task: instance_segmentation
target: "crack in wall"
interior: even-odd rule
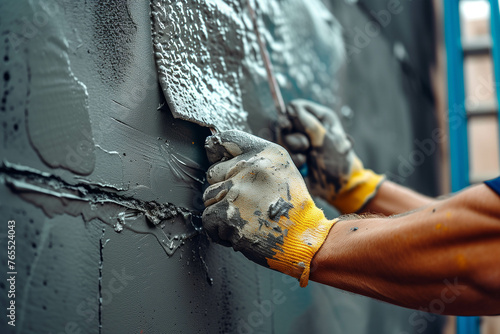
[[[144,201],[122,196],[116,193],[85,183],[70,184],[57,176],[28,167],[4,161],[0,167],[0,182],[8,186],[10,190],[16,193],[24,200],[42,209],[48,217],[64,214],[68,214],[75,217],[80,216],[87,222],[97,219],[114,228],[117,233],[124,228],[140,234],[149,234],[154,235],[169,257],[182,245],[201,231],[201,212],[194,212],[170,203],[159,203],[155,201]]]

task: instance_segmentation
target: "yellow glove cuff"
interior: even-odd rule
[[[385,176],[376,174],[372,170],[364,169],[363,165],[359,158],[355,157],[352,168],[351,175],[347,184],[342,188],[341,192],[334,197],[330,202],[334,206],[343,214],[358,212],[367,202],[375,196],[380,185],[385,180]]]
[[[295,207],[289,211],[289,218],[281,217],[280,226],[287,226],[284,236],[283,244],[277,249],[273,249],[275,253],[272,258],[267,259],[268,266],[273,269],[299,279],[301,288],[307,286],[310,273],[310,267],[312,259],[324,242],[331,228],[338,220],[327,220],[322,210],[316,207],[309,195],[304,203],[292,203]],[[305,198],[297,196],[291,198]]]

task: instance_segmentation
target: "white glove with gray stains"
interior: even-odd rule
[[[287,109],[291,123],[291,133],[284,131],[281,140],[284,146],[291,152],[294,162],[299,166],[307,162],[308,172],[307,184],[312,194],[323,198],[336,207],[343,213],[353,213],[362,208],[375,194],[385,177],[364,168],[362,163],[354,152],[351,141],[345,132],[337,115],[333,110],[306,100],[294,100],[289,105]]]
[[[307,286],[311,260],[323,243],[335,221],[327,220],[322,211],[316,207],[299,172],[292,162],[288,153],[283,147],[243,132],[234,130],[221,133],[207,138],[205,146],[209,160],[213,165],[208,169],[207,178],[211,186],[206,189],[203,198],[206,208],[203,214],[203,225],[212,240],[221,244],[233,247],[235,251],[240,251],[248,258],[259,264],[299,278],[301,286]]]

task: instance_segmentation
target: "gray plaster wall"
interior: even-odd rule
[[[202,192],[207,165],[203,144],[209,130],[198,125],[173,118],[159,82],[152,41],[151,7],[147,1],[115,1],[21,0],[0,2],[0,69],[1,79],[0,196],[0,249],[7,249],[7,220],[15,220],[16,244],[16,327],[8,326],[2,314],[0,333],[304,333],[438,333],[442,321],[435,316],[396,307],[313,283],[301,290],[295,280],[253,264],[237,252],[211,243],[201,230]],[[370,19],[362,7],[342,1],[289,1],[256,1],[260,22],[286,102],[294,98],[308,98],[333,107],[343,115],[345,124],[356,140],[356,147],[366,164],[379,172],[398,174],[399,158],[412,152],[416,135],[426,137],[434,127],[432,100],[419,109],[412,104],[426,96],[412,86],[399,61],[394,57],[393,44],[400,28],[411,33],[404,41],[413,50],[428,50],[412,70],[421,72],[431,65],[433,44],[419,45],[411,32],[423,27],[408,19],[410,11],[360,52],[342,63],[343,43],[349,43],[349,29]],[[248,131],[272,140],[272,123],[276,117],[255,38],[242,11],[246,40],[238,76],[242,107],[247,113]],[[432,194],[435,157],[433,153],[409,175],[398,180]],[[0,308],[5,310],[9,302],[6,251],[0,257]],[[431,10],[420,2],[411,3],[424,17]],[[205,4],[221,9],[232,1],[210,1]],[[412,122],[422,119],[418,127]],[[325,206],[331,216],[336,213]]]
[[[394,181],[431,196],[440,195],[438,175],[439,147],[442,141],[441,133],[436,118],[436,103],[431,80],[431,68],[435,66],[436,56],[436,31],[433,4],[428,1],[394,0],[363,0],[361,1],[326,1],[329,8],[336,14],[342,26],[347,56],[347,60],[339,74],[340,86],[341,106],[348,105],[353,112],[344,118],[346,130],[355,138],[357,153],[375,170],[385,174]]]

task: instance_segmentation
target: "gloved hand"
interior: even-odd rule
[[[232,130],[208,137],[205,146],[209,160],[213,164],[207,172],[207,180],[211,185],[206,189],[203,198],[206,207],[202,218],[204,227],[212,240],[226,246],[232,246],[235,251],[240,251],[248,258],[259,264],[298,278],[301,286],[307,286],[311,260],[323,243],[335,221],[326,220],[322,210],[316,207],[299,172],[292,162],[290,156],[284,148],[278,145],[240,131]]]
[[[340,121],[333,110],[306,100],[293,100],[287,108],[292,127],[282,132],[281,142],[291,152],[294,161],[298,166],[307,161],[308,173],[307,184],[312,194],[323,198],[343,213],[350,213],[357,212],[374,196],[385,177],[364,168],[362,163],[353,150],[351,141],[344,131]]]

